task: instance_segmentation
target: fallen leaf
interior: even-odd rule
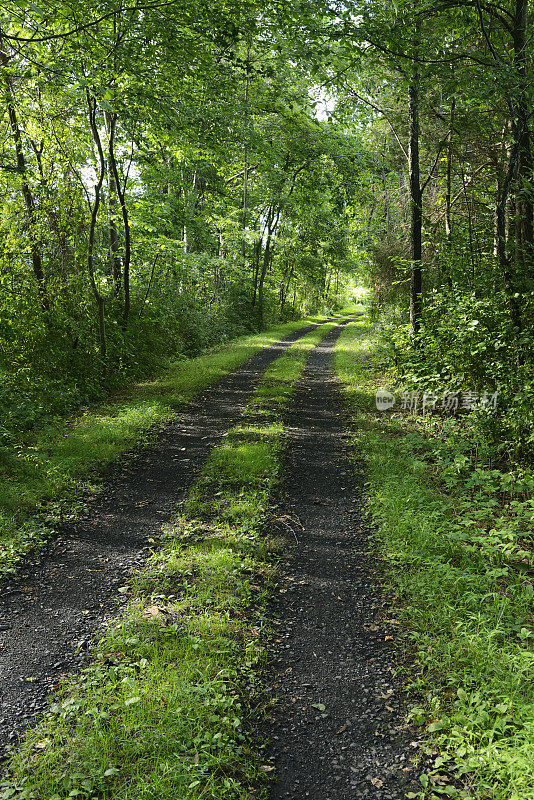
[[[445,785],[449,783],[450,781],[447,775],[441,774],[434,774],[436,775],[431,775],[429,776],[432,783],[436,784],[437,785]]]
[[[125,706],[130,706],[138,703],[142,700],[140,696],[129,697],[125,702]]]
[[[50,743],[50,739],[45,739],[38,742],[34,745],[34,748],[37,749],[41,750],[45,748]]]
[[[344,724],[336,733],[336,735],[339,735],[347,730],[347,724]]]
[[[171,614],[165,607],[156,605],[148,605],[143,611],[143,616],[149,619],[156,620],[164,624],[170,622],[171,618]]]
[[[377,788],[381,788],[383,785],[383,781],[377,778],[371,778],[370,780],[373,785]]]

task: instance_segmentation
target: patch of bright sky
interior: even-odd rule
[[[321,121],[328,120],[335,108],[336,103],[333,97],[326,93],[323,88],[318,87],[311,91],[311,93],[315,103],[315,114],[317,119]]]

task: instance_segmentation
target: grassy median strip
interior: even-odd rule
[[[411,632],[417,656],[412,679],[424,701],[412,710],[412,721],[426,727],[428,748],[435,765],[422,779],[421,792],[411,797],[449,797],[525,800],[534,798],[534,660],[532,629],[532,501],[527,478],[515,479],[515,494],[502,486],[511,476],[469,461],[469,454],[458,449],[465,420],[449,420],[398,413],[379,415],[375,408],[375,389],[388,384],[377,338],[370,327],[357,323],[348,325],[337,343],[336,365],[355,419],[355,454],[366,462],[369,482],[370,511],[377,528],[375,540],[383,556],[386,572],[406,625]]]
[[[93,663],[76,675],[66,678],[49,713],[29,734],[11,762],[11,779],[2,786],[0,798],[63,800],[70,797],[121,800],[162,800],[245,797],[252,782],[257,783],[263,769],[243,732],[254,725],[253,714],[257,699],[254,667],[262,656],[261,629],[265,623],[264,602],[275,565],[276,544],[261,537],[273,488],[279,477],[284,431],[282,418],[311,351],[333,326],[329,323],[300,339],[267,369],[238,426],[228,432],[223,444],[214,450],[174,523],[166,528],[146,570],[133,579],[128,607],[99,640]]]
[[[82,414],[28,434],[20,441],[0,446],[0,576],[12,570],[14,564],[21,556],[47,539],[52,525],[78,511],[83,491],[97,484],[97,472],[123,452],[141,440],[154,425],[163,422],[211,384],[244,363],[257,352],[307,324],[324,321],[324,317],[313,317],[308,319],[277,326],[259,334],[242,338],[212,353],[188,360],[179,361],[159,378],[134,385],[120,395],[87,410]]]

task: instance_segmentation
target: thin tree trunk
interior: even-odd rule
[[[506,173],[502,180],[498,182],[498,194],[496,206],[496,247],[499,266],[501,270],[512,322],[519,332],[522,328],[522,319],[518,296],[522,281],[518,281],[513,272],[507,246],[507,207],[510,197],[516,202],[516,212],[524,218],[520,223],[520,236],[524,243],[524,249],[520,255],[526,273],[525,278],[532,280],[534,273],[532,262],[533,238],[533,206],[532,201],[525,189],[532,178],[532,159],[530,147],[529,119],[527,90],[528,82],[527,54],[528,0],[515,0],[512,34],[514,54],[514,63],[519,91],[516,95],[510,92],[505,95],[510,114],[512,145],[509,153]],[[500,64],[499,56],[492,50],[496,63]],[[482,18],[479,14],[483,31]]]
[[[249,108],[250,72],[250,44],[247,50],[246,73],[245,96],[245,129],[244,152],[243,189],[243,204],[242,227],[242,251],[243,269],[244,275],[246,272],[246,234],[248,207],[248,175],[249,171],[248,152],[248,130]]]
[[[285,280],[282,288],[281,309],[281,314],[283,314],[284,308],[289,290],[290,285],[294,270],[294,265],[292,265],[286,283]]]
[[[409,90],[409,175],[411,210],[411,264],[410,287],[410,324],[412,336],[416,336],[419,332],[421,323],[422,309],[422,194],[420,180],[419,131],[419,94],[420,78],[418,64],[414,62]]]
[[[116,126],[117,114],[112,114],[112,124],[110,128],[109,145],[109,161],[114,179],[118,198],[122,215],[124,239],[123,276],[123,327],[127,326],[130,310],[130,274],[131,252],[131,236],[128,211],[126,203],[125,190],[122,186],[118,172],[114,149],[114,141]]]
[[[387,138],[384,142],[384,150],[382,156],[382,185],[384,200],[384,218],[386,225],[386,229],[388,237],[390,233],[390,210],[388,196],[388,190],[385,169],[385,164],[386,150]]]
[[[258,280],[260,268],[260,260],[262,241],[261,237],[257,239],[257,240],[254,246],[253,261],[252,289],[251,304],[254,309],[257,300]]]
[[[185,217],[183,231],[184,249],[184,253],[195,252],[195,244],[193,232],[188,223],[194,219],[196,211],[197,197],[196,198],[197,189],[198,171],[194,170],[193,175],[193,179],[191,192],[187,196],[185,189],[185,175],[184,178],[184,203]],[[182,175],[184,174],[182,170]]]
[[[325,275],[324,280],[323,299],[325,300],[327,299],[330,288],[332,275],[332,271],[328,271]]]
[[[496,190],[495,195],[497,199],[493,216],[493,255],[496,262],[499,263],[499,225],[497,209],[497,205],[501,196],[502,188],[502,181],[500,172],[497,168],[496,185]]]
[[[451,205],[452,183],[452,146],[453,130],[455,110],[455,98],[453,97],[451,103],[449,130],[447,140],[447,153],[446,176],[446,187],[445,202],[446,206],[445,219],[445,232],[447,245],[450,249],[452,241],[452,224]]]
[[[150,291],[155,273],[155,268],[161,252],[162,251],[158,250],[154,258],[151,270],[151,272],[147,288],[140,308],[138,318],[140,319],[143,313]]]
[[[520,143],[516,139],[511,153],[506,176],[501,189],[496,208],[497,248],[498,261],[502,274],[509,305],[511,319],[517,329],[522,330],[521,314],[517,301],[514,282],[511,271],[511,267],[506,244],[506,232],[507,226],[506,211],[509,195],[517,165]]]
[[[260,325],[263,325],[264,307],[264,283],[270,262],[271,256],[271,250],[272,232],[269,226],[264,249],[262,268],[259,279],[258,288],[258,296],[257,300],[258,304],[258,314]]]
[[[28,222],[31,258],[33,271],[37,284],[37,290],[41,307],[46,313],[50,308],[50,304],[40,248],[37,238],[37,216],[34,197],[28,180],[27,167],[15,103],[15,96],[12,76],[6,72],[3,77],[6,89],[6,100],[10,129],[15,149],[18,173],[21,181],[21,187],[25,205]],[[4,51],[0,50],[0,65],[5,68],[9,62],[9,57]]]
[[[527,272],[534,278],[534,268],[532,264],[534,224],[534,208],[532,198],[529,190],[532,182],[532,175],[533,163],[531,149],[531,138],[529,126],[530,117],[527,90],[529,81],[527,52],[528,38],[528,0],[516,0],[513,31],[514,59],[514,64],[519,77],[520,90],[516,106],[517,116],[515,123],[519,148],[518,152],[517,175],[518,179],[517,194],[517,208],[519,233],[518,242],[519,256]]]
[[[86,93],[89,115],[89,123],[97,151],[99,166],[99,172],[95,189],[95,198],[91,209],[91,213],[88,242],[87,265],[91,288],[97,305],[100,352],[101,357],[104,363],[107,355],[105,316],[105,300],[97,288],[94,272],[94,246],[96,225],[100,204],[101,192],[105,174],[105,161],[104,154],[96,120],[96,100]]]
[[[121,291],[121,281],[122,275],[119,238],[116,220],[116,216],[118,203],[118,188],[112,164],[113,155],[111,151],[114,140],[117,116],[106,111],[105,116],[109,139],[108,156],[108,184],[109,206],[109,234],[110,256],[110,264],[115,293],[118,297]]]
[[[473,280],[475,276],[475,257],[474,253],[473,230],[471,206],[467,192],[467,187],[464,168],[462,162],[461,167],[461,171],[462,185],[467,215],[468,224],[469,246],[470,258],[472,270]]]
[[[264,306],[264,283],[272,257],[273,246],[273,237],[277,229],[281,213],[281,207],[276,211],[271,205],[268,215],[265,229],[267,233],[267,237],[265,242],[263,262],[258,285],[258,303],[260,324],[263,324]],[[290,196],[294,186],[294,180],[293,178],[292,188],[288,196]]]

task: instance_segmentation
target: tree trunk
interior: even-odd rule
[[[186,190],[186,177],[182,169],[184,192],[184,206],[185,216],[183,230],[184,253],[195,252],[195,243],[194,228],[190,224],[194,219],[196,215],[197,203],[197,193],[198,171],[195,169],[193,173],[192,190],[188,194]]]
[[[517,177],[517,192],[518,254],[521,261],[530,278],[534,278],[534,267],[532,262],[534,226],[534,208],[530,190],[532,183],[533,160],[532,159],[529,123],[530,116],[527,90],[529,81],[527,52],[528,40],[528,0],[516,0],[513,30],[514,64],[519,80],[519,90],[516,105],[515,136],[518,142]]]
[[[116,128],[117,115],[113,114],[111,118],[112,122],[110,129],[109,142],[109,161],[114,179],[118,199],[120,205],[123,223],[124,243],[123,272],[123,327],[127,326],[130,310],[130,274],[131,252],[131,238],[128,209],[126,204],[125,191],[121,184],[116,161],[114,149],[114,140]]]
[[[283,313],[290,285],[293,275],[294,270],[294,266],[292,265],[287,278],[287,283],[284,275],[284,281],[282,287],[282,292],[280,312],[282,315]]]
[[[260,324],[263,324],[264,304],[264,282],[272,258],[273,244],[273,238],[279,223],[281,212],[281,208],[276,209],[271,205],[268,214],[266,224],[263,235],[267,234],[265,243],[262,267],[259,279],[258,290],[258,307]]]
[[[384,218],[388,239],[390,234],[390,210],[388,194],[388,189],[385,168],[386,149],[387,139],[384,142],[384,148],[382,156],[382,184],[384,204]]]
[[[33,271],[37,284],[37,288],[40,304],[43,311],[49,311],[50,304],[40,248],[37,238],[37,216],[34,197],[28,180],[27,169],[22,140],[15,103],[15,96],[12,76],[6,72],[3,77],[6,89],[6,102],[10,129],[14,144],[17,164],[17,170],[20,177],[22,193],[24,200],[28,222],[31,258]],[[0,51],[0,65],[5,68],[10,61],[5,51]]]
[[[419,333],[421,323],[422,307],[422,194],[420,180],[419,131],[419,87],[420,83],[419,68],[416,62],[414,62],[409,90],[409,175],[411,210],[411,265],[410,288],[410,324],[412,337]]]
[[[89,122],[94,142],[97,150],[99,170],[95,187],[95,198],[91,209],[91,213],[88,242],[87,265],[91,288],[97,305],[98,313],[99,345],[100,355],[104,363],[107,355],[104,299],[97,287],[94,272],[94,245],[96,226],[101,197],[101,192],[105,174],[105,160],[96,118],[96,101],[86,92],[89,115]]]
[[[114,287],[115,294],[120,296],[121,288],[122,268],[120,254],[120,247],[119,238],[116,220],[118,201],[118,188],[112,164],[113,155],[112,150],[112,146],[114,140],[117,116],[106,111],[105,116],[106,124],[109,138],[108,157],[108,185],[109,207],[109,230],[110,266]]]
[[[269,226],[265,244],[262,267],[259,279],[258,288],[258,296],[257,300],[258,304],[258,316],[260,325],[263,325],[264,307],[264,283],[270,262],[271,256],[271,250],[272,232]]]
[[[506,177],[502,186],[496,209],[497,255],[503,278],[504,285],[508,300],[512,322],[518,330],[522,330],[521,312],[516,298],[515,283],[511,271],[511,266],[506,244],[506,213],[507,203],[518,160],[519,142],[516,141],[511,153]]]
[[[446,184],[445,205],[446,203],[445,222],[445,232],[447,245],[449,249],[452,242],[452,228],[451,205],[452,183],[452,143],[455,107],[455,98],[453,97],[451,102],[450,119],[450,123],[447,142]]]
[[[250,86],[250,44],[247,50],[246,73],[245,96],[245,125],[244,158],[243,183],[242,216],[242,250],[243,274],[246,274],[247,259],[246,256],[246,233],[248,209],[248,178],[249,174],[248,145],[249,96]]]
[[[253,266],[251,302],[252,308],[254,308],[257,300],[258,282],[260,267],[260,259],[262,243],[262,239],[258,238],[254,246],[253,259]]]

